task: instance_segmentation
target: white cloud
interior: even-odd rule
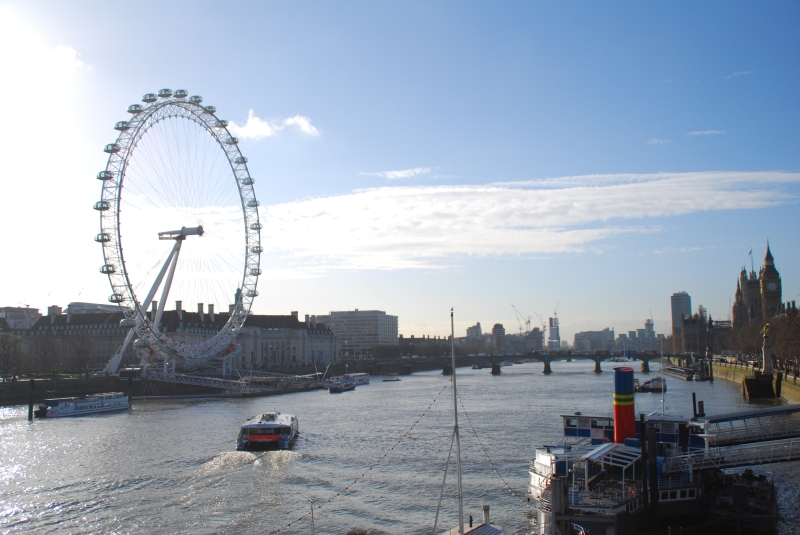
[[[55,304],[65,305],[71,299],[106,299],[109,292],[108,282],[97,276],[97,268],[102,262],[102,253],[91,237],[98,232],[97,212],[91,209],[92,203],[99,198],[100,184],[93,176],[105,165],[106,156],[102,151],[103,144],[115,140],[117,132],[109,127],[100,137],[90,131],[94,116],[86,108],[87,96],[103,89],[90,86],[89,67],[69,44],[47,43],[24,18],[8,6],[0,6],[0,71],[5,81],[0,86],[0,101],[4,102],[3,121],[8,127],[0,130],[0,176],[2,180],[0,199],[0,222],[4,228],[11,228],[25,220],[25,232],[8,232],[4,238],[5,251],[13,251],[19,257],[31,257],[42,252],[31,236],[46,237],[49,258],[71,259],[54,270],[43,262],[5,262],[0,283],[0,294],[7,305],[25,302],[37,307]]]
[[[417,167],[419,168],[414,168],[402,170],[384,171],[378,172],[360,172],[359,174],[366,176],[370,176],[381,177],[390,180],[397,180],[417,177],[429,174],[433,169],[429,167]]]
[[[295,116],[284,120],[281,128],[289,126],[294,126],[304,133],[309,135],[316,136],[320,134],[316,127],[313,126],[309,118],[304,116],[297,115]]]
[[[738,72],[735,72],[725,77],[728,79],[732,79],[737,77],[746,76],[750,75],[755,73],[757,71],[742,71]]]
[[[271,123],[254,115],[252,108],[249,112],[247,122],[242,126],[237,125],[234,121],[230,121],[228,128],[231,133],[243,139],[260,139],[273,136],[280,131],[290,127],[298,129],[302,133],[312,136],[319,136],[319,130],[311,124],[311,120],[307,117],[299,115],[285,119],[281,122],[277,123]]]
[[[689,132],[685,135],[692,136],[699,136],[718,135],[722,135],[726,133],[726,131],[716,130],[706,130],[704,131],[695,131]]]
[[[292,266],[299,275],[319,274],[332,269],[396,269],[445,268],[460,257],[514,256],[602,250],[602,240],[623,234],[658,232],[661,228],[646,220],[712,210],[744,210],[776,206],[794,199],[784,187],[800,183],[800,173],[699,172],[638,175],[593,175],[474,186],[418,186],[373,188],[331,197],[311,199],[269,206],[262,213],[265,226],[262,237],[269,261],[281,267]]]
[[[655,138],[651,138],[647,140],[647,143],[651,145],[663,145],[667,144],[671,142],[671,140],[667,139]]]

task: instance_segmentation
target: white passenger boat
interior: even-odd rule
[[[331,386],[337,383],[353,381],[356,386],[362,385],[366,385],[370,383],[370,377],[368,373],[351,373],[339,376],[335,376],[325,379],[324,384],[324,388],[329,390]]]
[[[73,416],[114,411],[125,410],[131,407],[130,398],[121,392],[113,392],[90,395],[85,397],[72,397],[45,399],[35,412],[36,416],[42,418],[52,418]]]
[[[353,373],[348,376],[353,379],[357,386],[362,385],[366,385],[370,383],[370,375],[367,373]]]
[[[237,450],[254,450],[274,448],[288,449],[293,443],[299,432],[299,423],[297,417],[293,415],[282,414],[278,412],[271,412],[250,418],[241,428],[237,441]]]

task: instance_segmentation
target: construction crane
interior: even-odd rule
[[[547,329],[547,322],[545,322],[542,315],[538,313],[536,313],[536,315],[542,327],[541,328],[543,338],[544,340],[544,335]]]
[[[531,327],[531,316],[526,316],[517,309],[512,302],[511,306],[514,311],[517,318],[519,324],[520,334],[524,336],[530,333]],[[525,331],[523,334],[523,329],[522,324],[523,320],[525,324]]]

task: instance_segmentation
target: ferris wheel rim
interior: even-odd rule
[[[184,93],[182,97],[174,96],[170,90],[161,90],[169,94],[158,99],[146,101],[152,94],[145,95],[146,106],[133,104],[127,109],[133,116],[131,121],[119,121],[115,127],[120,132],[115,143],[107,145],[105,150],[109,155],[105,170],[97,175],[103,182],[101,201],[94,206],[100,210],[101,230],[96,239],[103,247],[104,264],[100,271],[108,276],[113,292],[108,300],[121,306],[126,302],[132,304],[125,314],[126,319],[135,320],[137,334],[151,343],[161,343],[185,358],[192,360],[209,358],[229,346],[243,326],[257,293],[261,251],[260,232],[261,226],[252,178],[247,167],[247,160],[242,154],[237,140],[227,129],[227,122],[218,118],[214,107],[200,105],[201,97],[192,97],[187,101],[185,91],[179,90],[174,94]],[[129,163],[139,143],[151,128],[164,121],[179,118],[190,120],[209,133],[225,156],[230,167],[230,174],[236,185],[241,205],[245,234],[245,258],[240,287],[241,293],[226,323],[211,339],[191,344],[179,344],[164,333],[150,320],[137,297],[123,253],[120,215],[123,188]]]

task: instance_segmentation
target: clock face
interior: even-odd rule
[[[769,282],[766,286],[768,291],[775,291],[777,288],[777,284],[774,282]]]

